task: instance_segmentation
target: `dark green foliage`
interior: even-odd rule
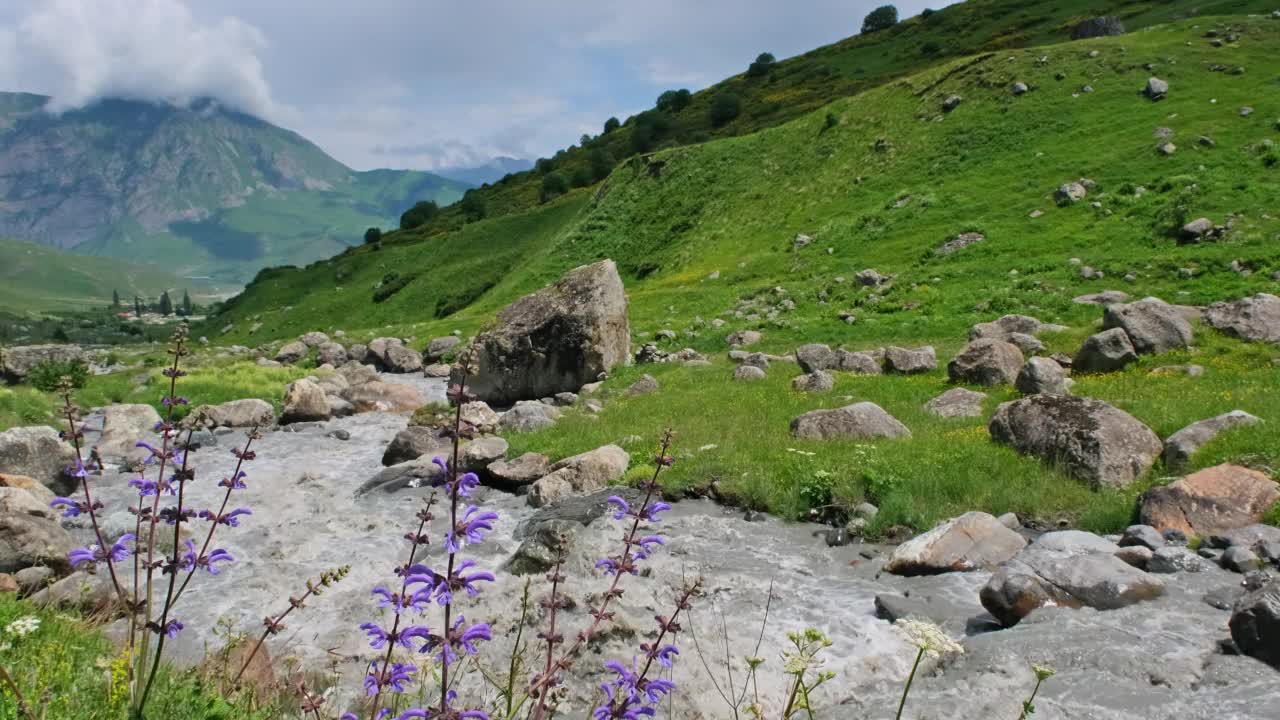
[[[675,113],[680,111],[690,104],[692,96],[691,92],[687,89],[680,89],[678,90],[669,90],[664,92],[657,98],[656,105],[656,109],[666,112]]]
[[[762,77],[768,74],[776,63],[776,58],[770,53],[766,52],[758,55],[755,61],[750,64],[746,73],[747,77],[754,78]]]
[[[370,245],[375,244],[381,241],[382,235],[380,228],[374,227],[369,227],[365,232],[363,237],[364,243]],[[412,209],[401,215],[401,229],[410,229],[405,227],[405,216],[413,212]]]
[[[597,148],[592,150],[588,157],[588,163],[593,181],[601,180],[608,176],[616,164],[615,158],[607,149],[601,148]]]
[[[885,5],[877,8],[870,13],[865,17],[861,30],[861,34],[867,34],[890,28],[898,23],[898,12],[895,6],[891,5]]]
[[[89,375],[88,367],[84,362],[75,360],[65,361],[47,361],[34,366],[28,376],[28,381],[34,387],[46,392],[52,392],[57,390],[59,382],[64,377],[69,378],[73,387],[78,389],[83,387]]]
[[[396,272],[391,272],[384,276],[383,281],[380,285],[374,292],[372,298],[374,303],[381,303],[394,295],[415,279],[416,275],[406,275],[402,276]]]
[[[551,173],[544,176],[541,185],[541,200],[545,202],[561,195],[568,191],[568,184],[562,175],[558,173]]]
[[[141,299],[136,296],[134,298],[134,309],[136,317],[141,318],[143,312]]]
[[[442,319],[462,310],[471,305],[496,284],[496,279],[462,288],[450,295],[442,296],[438,301],[434,316],[438,319]]]
[[[942,46],[936,41],[931,40],[924,43],[921,47],[921,54],[928,56],[938,55],[942,50]]]
[[[594,182],[591,170],[586,167],[580,167],[574,171],[570,179],[570,185],[575,188],[588,186]]]
[[[736,94],[729,92],[722,92],[714,98],[710,106],[709,119],[713,126],[721,127],[739,116],[742,106],[741,99]]]
[[[617,117],[610,117],[604,122],[603,131],[606,134],[612,133],[620,128],[621,124]]]
[[[192,312],[192,304],[189,293],[188,291],[184,289],[181,304],[180,314],[185,317],[191,316]]]
[[[920,14],[921,19],[926,19],[938,12],[932,9],[927,8],[922,10]]]
[[[120,305],[120,297],[118,291],[113,289],[112,294],[112,307],[117,309]]]
[[[547,174],[553,172],[556,168],[556,163],[554,159],[550,158],[539,158],[535,164],[535,171],[540,174]]]
[[[173,304],[169,296],[168,291],[163,291],[158,304],[158,310],[162,316],[167,316],[173,314]]]
[[[824,132],[835,127],[839,124],[839,120],[835,113],[831,112],[827,112],[824,121],[823,132]]]
[[[439,212],[439,206],[433,201],[428,200],[419,202],[400,216],[400,229],[414,229],[429,222],[435,218]],[[366,243],[370,243],[368,230],[366,231],[365,238]],[[378,230],[378,240],[382,233]]]
[[[461,201],[460,206],[462,212],[467,221],[472,222],[485,218],[487,209],[485,200],[483,196],[473,190],[468,190]]]

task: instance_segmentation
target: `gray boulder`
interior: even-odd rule
[[[325,342],[318,346],[317,351],[317,362],[320,364],[328,364],[337,367],[342,365],[347,362],[348,358],[347,350],[340,344],[335,342]]]
[[[1147,563],[1146,570],[1151,573],[1164,574],[1171,574],[1183,572],[1201,572],[1208,566],[1198,555],[1183,547],[1166,545],[1155,549]]]
[[[529,452],[510,460],[500,459],[494,462],[487,467],[488,484],[507,490],[515,490],[535,482],[551,472],[551,462],[546,456],[538,453]]]
[[[382,365],[386,372],[402,374],[420,372],[423,368],[422,356],[419,352],[401,344],[388,344],[382,356]]]
[[[430,341],[425,352],[426,357],[431,360],[438,360],[447,354],[461,344],[461,339],[453,335],[448,335],[434,338]]]
[[[1070,37],[1074,40],[1121,35],[1125,34],[1125,28],[1120,18],[1113,16],[1098,16],[1079,22],[1072,29]]]
[[[1001,404],[987,426],[992,438],[1017,450],[1058,466],[1069,474],[1096,487],[1124,487],[1140,477],[1151,467],[1163,449],[1159,438],[1145,425],[1128,414],[1102,401],[1065,395],[1041,394]]]
[[[649,394],[655,392],[659,389],[659,385],[655,378],[648,374],[644,374],[627,388],[626,393],[631,396],[635,396]]]
[[[505,439],[495,436],[484,436],[466,443],[461,450],[459,464],[462,470],[477,473],[485,470],[493,464],[505,458],[509,445]]]
[[[1027,543],[1022,536],[1002,524],[997,518],[982,512],[970,512],[945,522],[895,548],[884,568],[887,572],[907,576],[969,571],[982,569],[991,570],[1016,555]]]
[[[812,393],[823,392],[830,392],[834,387],[834,378],[828,373],[824,371],[816,371],[804,375],[798,376],[792,380],[792,389],[802,392]]]
[[[882,362],[868,352],[853,352],[840,348],[835,351],[835,363],[833,369],[865,375],[877,375],[883,373]]]
[[[1049,533],[1021,551],[997,570],[980,592],[981,604],[1006,627],[1015,625],[1037,608],[1051,605],[1074,608],[1089,607],[1101,610],[1116,609],[1164,595],[1165,587],[1161,580],[1133,567],[1115,556],[1116,546],[1095,537],[1098,542],[1078,543],[1072,538],[1065,539],[1054,537],[1063,533]]]
[[[1169,84],[1165,81],[1155,77],[1150,77],[1147,82],[1144,88],[1144,93],[1150,100],[1159,100],[1164,98],[1167,94],[1169,90]]]
[[[907,427],[877,405],[870,402],[861,402],[837,409],[809,411],[793,419],[790,425],[791,435],[803,439],[867,439],[908,437],[912,434]]]
[[[505,432],[528,432],[550,427],[556,423],[563,413],[560,409],[537,401],[521,401],[503,414],[498,424],[498,429]]]
[[[217,405],[200,406],[193,410],[191,415],[199,425],[209,428],[224,427],[263,427],[272,425],[275,420],[274,409],[271,404],[263,400],[254,398],[230,401]]]
[[[1180,228],[1179,235],[1179,244],[1192,244],[1197,243],[1211,236],[1214,231],[1215,227],[1213,222],[1207,218],[1201,217],[1187,223]]]
[[[1017,347],[1006,341],[989,338],[982,338],[971,342],[947,364],[948,377],[953,382],[962,382],[990,386],[1014,383],[1024,363],[1023,354]]]
[[[1280,580],[1274,580],[1267,585],[1244,596],[1235,604],[1229,623],[1231,637],[1237,648],[1245,654],[1280,669]]]
[[[35,367],[47,362],[88,362],[89,356],[79,346],[64,344],[48,344],[46,345],[18,346],[0,349],[0,378],[10,383],[23,382]]]
[[[1056,204],[1064,206],[1074,204],[1084,199],[1087,195],[1087,190],[1083,184],[1079,182],[1071,182],[1061,185],[1055,192],[1054,197]]]
[[[1081,348],[1071,361],[1073,370],[1080,373],[1101,373],[1117,371],[1137,360],[1137,355],[1128,335],[1120,328],[1114,328],[1093,335],[1086,339]]]
[[[292,341],[282,346],[274,357],[275,361],[287,365],[295,364],[308,356],[310,348],[301,341]]]
[[[1242,410],[1234,410],[1227,413],[1193,423],[1169,436],[1165,442],[1163,455],[1166,469],[1170,472],[1179,472],[1185,467],[1194,453],[1221,433],[1235,427],[1247,426],[1262,422],[1259,418]]]
[[[49,567],[61,572],[69,569],[68,553],[76,548],[76,544],[69,534],[54,520],[29,514],[3,513],[0,517],[0,572],[11,573],[28,567],[40,565]]]
[[[129,457],[138,458],[143,451],[136,447],[136,443],[156,437],[155,426],[162,421],[159,413],[149,404],[118,404],[107,406],[103,412],[103,431],[95,446],[101,455],[114,458]]]
[[[932,371],[937,369],[936,352],[932,346],[926,346],[913,350],[890,346],[885,348],[884,367],[886,372],[905,374],[918,374]]]
[[[309,348],[317,348],[331,341],[329,336],[323,332],[313,331],[305,334],[298,339]]]
[[[1051,358],[1033,357],[1025,363],[1019,372],[1015,381],[1015,387],[1024,395],[1047,394],[1063,395],[1068,393],[1067,378],[1061,365]]]
[[[9,475],[27,476],[36,480],[63,496],[75,488],[77,482],[65,472],[75,461],[75,453],[72,447],[61,440],[59,433],[52,428],[43,426],[12,428],[0,433],[0,472]]]
[[[513,303],[498,313],[495,327],[477,336],[472,345],[472,372],[467,382],[474,394],[481,399],[505,403],[549,396],[565,391],[576,391],[583,385],[597,380],[615,366],[627,364],[630,350],[630,333],[626,293],[613,261],[609,260],[573,269],[554,284]]]
[[[329,420],[331,412],[329,402],[325,392],[319,385],[303,377],[287,385],[283,400],[280,420],[281,424]]]
[[[927,402],[924,406],[925,411],[938,417],[950,418],[961,417],[980,417],[983,413],[983,405],[988,396],[983,393],[957,387],[948,390]]]
[[[766,372],[758,366],[743,364],[736,368],[733,375],[734,379],[740,381],[756,381],[766,379]]]
[[[795,358],[801,369],[806,373],[812,373],[832,369],[836,364],[836,356],[830,347],[824,344],[813,343],[800,346],[795,352]]]
[[[397,433],[385,450],[381,461],[384,466],[391,466],[422,457],[429,459],[438,455],[443,456],[447,455],[451,449],[450,441],[441,437],[435,428],[420,426],[409,426]]]
[[[1085,304],[1105,306],[1115,303],[1123,302],[1129,298],[1128,294],[1122,291],[1114,290],[1107,290],[1097,293],[1092,293],[1074,297],[1072,301],[1077,304]]]
[[[424,455],[415,459],[403,462],[384,468],[360,485],[354,494],[358,496],[373,492],[392,493],[403,489],[432,486],[443,478],[443,470],[433,462],[431,456]]]
[[[1159,530],[1151,526],[1139,524],[1130,526],[1125,530],[1118,544],[1121,547],[1142,546],[1154,551],[1166,545],[1166,540]]]
[[[732,347],[745,347],[757,344],[763,339],[760,332],[752,330],[743,330],[732,333],[726,337],[726,343]]]
[[[1008,335],[1007,341],[1015,346],[1026,355],[1037,355],[1045,350],[1045,344],[1032,335],[1017,332],[1013,332]]]
[[[1204,321],[1212,327],[1228,335],[1250,342],[1280,343],[1280,297],[1265,293],[1259,293],[1253,296],[1230,302],[1221,302],[1210,305],[1203,313]]]
[[[462,422],[473,427],[480,432],[493,432],[498,428],[502,417],[483,401],[475,400],[462,405],[460,417]]]
[[[1117,303],[1107,306],[1104,312],[1103,330],[1121,328],[1126,334],[1137,354],[1157,354],[1189,347],[1193,339],[1192,327],[1176,308],[1157,298],[1150,297],[1131,303]]]
[[[528,501],[531,506],[540,507],[569,496],[589,494],[612,484],[621,479],[629,466],[630,458],[627,452],[617,445],[607,445],[589,452],[567,458],[552,465],[548,474],[534,482],[530,487]]]

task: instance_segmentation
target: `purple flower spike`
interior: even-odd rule
[[[200,559],[200,563],[206,567],[211,575],[216,575],[221,571],[217,568],[215,563],[222,562],[228,563],[234,562],[235,558],[227,551],[219,548],[214,550],[205,557]]]
[[[245,489],[246,485],[243,481],[247,476],[247,472],[243,471],[238,472],[234,478],[225,478],[218,483],[219,486],[234,489]]]
[[[184,627],[182,622],[176,620],[167,621],[163,631],[166,636],[170,639],[176,638],[177,636]]]
[[[655,651],[651,651],[651,655],[661,666],[669,668],[673,666],[673,657],[679,654],[678,649],[673,645],[667,645]]]
[[[88,509],[78,501],[65,497],[56,497],[50,502],[50,506],[55,508],[60,507],[64,508],[61,517],[76,517]]]
[[[378,625],[374,623],[365,623],[358,626],[370,637],[370,646],[376,650],[385,647],[388,640],[388,633]]]
[[[78,548],[68,553],[68,560],[73,568],[86,563],[96,563],[96,547],[89,547],[87,548]]]
[[[645,519],[650,522],[659,522],[658,514],[667,510],[672,509],[670,505],[664,502],[656,501],[649,504],[645,510]]]
[[[618,496],[611,496],[606,500],[609,504],[614,505],[616,509],[613,515],[613,519],[617,520],[621,520],[630,513],[630,507],[626,500]]]
[[[485,533],[493,531],[493,522],[499,518],[496,512],[482,511],[474,505],[469,505],[465,511],[456,529],[456,533],[464,536],[467,544],[477,544],[483,541]],[[451,553],[456,553],[460,547],[447,550]]]
[[[474,655],[478,653],[478,649],[475,644],[480,641],[491,641],[491,629],[489,625],[481,623],[470,626],[458,636],[458,641],[468,655]],[[464,618],[459,617],[459,625]]]
[[[156,483],[143,477],[139,477],[128,481],[127,485],[137,489],[139,497],[147,497],[156,495],[158,490]]]
[[[83,478],[87,477],[88,473],[87,469],[81,459],[77,458],[74,465],[70,466],[66,471],[69,476],[79,478]]]
[[[178,567],[185,572],[189,572],[194,569],[196,562],[196,553],[194,540],[189,539],[185,539],[185,545],[188,551],[179,557]]]
[[[112,546],[110,553],[110,559],[114,562],[121,562],[128,558],[131,552],[127,546],[126,548],[126,543],[133,542],[137,537],[131,533],[127,533],[119,538]]]

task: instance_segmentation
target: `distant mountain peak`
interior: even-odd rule
[[[483,164],[467,167],[454,167],[437,169],[435,173],[444,177],[477,186],[498,181],[506,175],[525,171],[531,169],[534,164],[532,160],[505,156],[497,156]]]

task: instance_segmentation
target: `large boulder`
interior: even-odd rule
[[[353,405],[355,412],[359,413],[372,411],[393,412],[411,412],[427,403],[417,389],[409,385],[376,380],[350,387],[342,393],[342,397]]]
[[[994,321],[979,323],[972,326],[969,332],[969,340],[975,340],[985,338],[992,338],[1002,340],[1009,340],[1011,335],[1020,334],[1034,336],[1042,332],[1054,332],[1064,330],[1063,326],[1044,323],[1035,317],[1017,314],[1007,314]]]
[[[3,513],[0,517],[0,572],[11,573],[27,567],[42,565],[61,571],[69,569],[68,553],[77,546],[69,534],[54,520],[27,514]]]
[[[903,374],[915,374],[933,371],[937,368],[936,352],[932,346],[926,346],[913,350],[892,346],[885,348],[884,365],[884,371]]]
[[[1013,384],[1024,363],[1024,357],[1020,349],[1007,341],[991,338],[982,338],[971,342],[947,364],[948,377],[953,382],[971,383],[986,386]]]
[[[459,459],[459,466],[463,471],[480,473],[493,464],[505,458],[509,445],[505,439],[497,436],[484,436],[467,442],[462,448]]]
[[[494,432],[497,428],[501,419],[498,413],[483,401],[476,400],[462,404],[460,418],[462,422],[473,427],[480,432],[489,433]]]
[[[1046,394],[1066,394],[1068,390],[1067,378],[1061,365],[1051,358],[1033,357],[1022,367],[1017,376],[1015,383],[1016,389],[1025,395]]]
[[[362,483],[354,493],[358,496],[375,491],[390,493],[409,488],[428,487],[436,484],[443,478],[443,471],[433,460],[432,456],[425,455],[414,459],[403,462],[384,468]]]
[[[498,429],[505,432],[529,432],[550,427],[556,423],[563,413],[559,408],[536,401],[521,401],[504,413],[498,424]]]
[[[1086,339],[1081,348],[1072,360],[1073,371],[1083,373],[1101,373],[1117,371],[1137,360],[1137,354],[1127,334],[1120,328],[1113,328],[1093,335]]]
[[[1007,527],[994,517],[984,512],[970,512],[945,522],[895,548],[883,569],[894,574],[910,576],[985,569],[992,570],[1018,553],[1027,544],[1022,536]]]
[[[529,452],[509,460],[499,460],[486,467],[489,484],[502,489],[513,490],[526,486],[542,478],[551,472],[551,462],[547,457],[538,453]]]
[[[1265,293],[1259,294],[1230,302],[1221,302],[1210,305],[1203,313],[1204,321],[1212,327],[1226,334],[1246,341],[1280,343],[1280,297]]]
[[[319,345],[317,349],[317,363],[322,365],[327,364],[336,367],[340,366],[347,362],[349,356],[347,350],[340,344],[336,342],[326,342]]]
[[[434,338],[430,341],[427,347],[425,354],[428,359],[435,361],[443,357],[458,346],[462,342],[458,336],[451,335]]]
[[[10,383],[23,382],[35,367],[47,362],[66,362],[71,361],[88,362],[88,355],[77,345],[65,345],[50,344],[46,345],[18,346],[0,349],[0,377]]]
[[[307,357],[310,349],[306,344],[301,341],[292,341],[282,346],[276,354],[274,358],[277,362],[288,365],[296,363]]]
[[[418,372],[423,369],[422,355],[417,351],[405,346],[401,339],[390,337],[381,337],[370,341],[362,358],[356,358],[383,371],[391,373],[405,373]]]
[[[1122,35],[1126,32],[1124,25],[1120,18],[1113,16],[1097,16],[1077,23],[1072,29],[1071,36],[1073,40]]]
[[[983,413],[983,405],[988,396],[983,393],[957,387],[949,389],[940,395],[929,400],[924,406],[924,410],[932,415],[945,418],[968,417],[980,417]]]
[[[206,405],[195,408],[191,415],[201,425],[208,428],[223,427],[260,427],[269,426],[275,422],[274,409],[270,403],[260,399],[253,398],[230,401],[217,405]]]
[[[815,343],[799,346],[795,352],[795,358],[801,369],[807,374],[834,368],[836,364],[836,355],[828,345]]]
[[[1115,556],[1116,546],[1093,536],[1087,542],[1076,539],[1089,534],[1069,532],[1070,538],[1058,538],[1062,533],[1048,533],[1021,551],[997,570],[980,592],[981,604],[1006,627],[1016,624],[1037,608],[1051,605],[1076,608],[1089,607],[1101,610],[1116,609],[1161,596],[1166,590],[1161,580],[1128,564]]]
[[[429,459],[437,455],[446,456],[451,449],[451,441],[441,437],[437,428],[422,426],[409,426],[397,433],[384,452],[381,462],[386,466],[395,465],[425,456]]]
[[[1227,413],[1193,423],[1169,436],[1165,441],[1163,454],[1166,471],[1179,472],[1185,467],[1194,453],[1221,433],[1235,427],[1252,425],[1263,421],[1257,417],[1242,410],[1234,410]]]
[[[835,351],[835,362],[834,369],[859,374],[874,375],[883,373],[882,362],[869,352],[853,352],[840,348]]]
[[[103,429],[96,446],[101,456],[114,458],[136,456],[139,450],[136,446],[137,442],[154,438],[156,433],[155,426],[162,421],[159,413],[149,404],[118,404],[107,406],[103,412]]]
[[[43,506],[47,507],[56,497],[55,492],[47,486],[33,478],[24,475],[6,474],[0,473],[0,489],[13,489],[24,490]]]
[[[282,425],[297,422],[320,421],[329,419],[331,411],[324,389],[310,380],[303,378],[290,383],[286,388],[283,400],[280,421]]]
[[[46,500],[37,498],[36,494],[21,488],[0,486],[0,514],[25,514],[52,520],[57,518],[58,513],[49,504],[52,498]]]
[[[1191,325],[1175,307],[1157,298],[1149,297],[1132,303],[1117,303],[1107,306],[1104,312],[1103,330],[1121,328],[1126,334],[1137,354],[1157,354],[1189,347],[1194,339]]]
[[[800,392],[816,393],[823,392],[830,392],[834,387],[834,378],[829,373],[819,370],[793,378],[792,385],[793,389]]]
[[[309,348],[318,348],[326,343],[330,342],[330,337],[325,333],[318,331],[311,331],[301,336],[299,340]]]
[[[52,428],[43,426],[13,428],[0,433],[0,472],[10,475],[28,476],[37,480],[60,494],[65,494],[76,486],[74,479],[67,475],[66,469],[75,463],[75,450],[60,438],[59,433]]]
[[[790,425],[791,435],[802,439],[867,439],[908,437],[912,434],[907,427],[877,405],[870,402],[860,402],[842,408],[826,410],[816,410],[805,413],[793,419]]]
[[[1243,597],[1235,604],[1229,625],[1232,640],[1241,652],[1280,669],[1280,580],[1273,580],[1271,583]]]
[[[607,260],[573,269],[554,284],[519,300],[498,312],[495,327],[478,335],[473,342],[470,373],[466,382],[475,396],[489,402],[507,403],[550,396],[567,391],[576,391],[583,385],[597,380],[615,366],[628,363],[630,340],[627,299],[614,262]]]
[[[1128,414],[1102,401],[1063,395],[1042,394],[1004,403],[999,406],[988,425],[989,432],[996,441],[1060,467],[1069,474],[1096,487],[1125,487],[1145,473],[1162,451],[1161,441],[1150,428]]]
[[[1231,464],[1223,464],[1201,470],[1165,486],[1154,487],[1144,493],[1139,500],[1139,521],[1161,530],[1178,530],[1189,536],[1206,536],[1224,533],[1260,522],[1264,514],[1280,500],[1280,486],[1261,472]]]
[[[548,474],[534,482],[530,487],[528,503],[536,508],[565,497],[592,493],[614,483],[622,478],[631,462],[627,452],[617,445],[607,445],[591,451],[564,459],[552,465]]]

